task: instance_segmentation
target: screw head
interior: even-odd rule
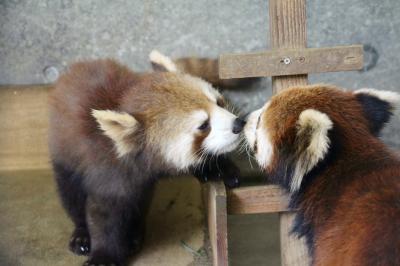
[[[53,66],[46,66],[43,70],[43,74],[46,81],[51,82],[55,82],[57,80],[59,76],[59,72],[57,68]]]
[[[283,63],[287,65],[291,63],[291,59],[287,57],[283,59]]]

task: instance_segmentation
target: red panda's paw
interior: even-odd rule
[[[210,181],[223,181],[226,187],[231,188],[235,188],[240,186],[240,170],[231,159],[223,155],[221,155],[215,158],[208,158],[206,162],[202,166],[195,169],[192,173],[202,183]]]
[[[105,261],[98,262],[94,259],[90,259],[85,262],[84,262],[83,266],[121,266],[123,265],[112,262],[103,262]]]
[[[138,253],[142,250],[144,241],[144,234],[141,233],[136,236],[132,243],[132,247],[130,252],[132,256]],[[143,231],[144,233],[144,228]]]
[[[127,265],[119,262],[118,261],[118,260],[113,257],[110,256],[103,252],[99,251],[94,251],[91,255],[88,260],[83,263],[83,266],[123,266]]]
[[[225,176],[223,179],[225,186],[229,188],[235,188],[240,186],[240,181],[238,177],[234,176]]]
[[[76,228],[72,234],[69,244],[69,247],[72,252],[78,255],[88,255],[90,252],[90,236],[88,231],[86,228],[78,227],[80,228]]]

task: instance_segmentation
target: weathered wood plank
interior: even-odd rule
[[[273,185],[267,185],[265,186],[255,186],[232,189],[227,191],[228,207],[228,214],[243,214],[266,213],[270,213],[283,212],[288,211],[288,198],[286,194],[279,186]]]
[[[272,49],[285,48],[305,48],[307,43],[306,36],[306,0],[269,0],[269,10],[271,42]],[[304,239],[300,240],[290,234],[292,226],[292,221],[294,217],[294,213],[280,213],[280,220],[281,256],[282,265],[286,266],[301,265],[301,266],[310,265],[310,260],[308,256]],[[307,75],[297,75],[289,78],[282,76],[272,78],[272,85],[274,93],[293,85],[303,85],[307,84]]]
[[[297,48],[301,49],[306,47],[307,43],[306,20],[306,0],[269,0],[270,40],[272,49]],[[272,89],[274,93],[276,93],[281,90],[294,85],[305,85],[308,83],[307,79],[307,75],[299,75],[288,77],[282,76],[272,77]]]
[[[5,86],[0,88],[0,97],[1,101],[0,108],[0,170],[17,170],[40,169],[50,169],[47,142],[48,118],[48,98],[49,86]]]
[[[325,48],[293,49],[285,49],[273,50],[259,53],[237,54],[226,54],[220,56],[220,77],[225,79],[234,78],[256,77],[265,76],[280,76],[304,74],[341,71],[360,70],[363,66],[363,49],[362,45],[353,45],[349,46],[342,46]]]
[[[227,200],[225,186],[223,182],[211,182],[206,184],[207,209],[208,219],[208,227],[211,246],[212,247],[213,263],[214,266],[228,266],[228,248],[227,225]]]

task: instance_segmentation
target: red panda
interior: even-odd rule
[[[239,135],[244,126],[244,122],[221,106],[222,96],[208,83],[201,79],[187,74],[170,72],[136,73],[124,66],[112,60],[95,60],[73,64],[66,73],[59,78],[50,96],[50,114],[49,147],[55,178],[62,203],[75,226],[70,243],[70,249],[78,255],[90,255],[85,265],[125,265],[131,255],[139,250],[144,234],[144,219],[154,184],[160,177],[185,172],[203,163],[207,155],[217,155],[231,151],[237,146],[240,140]],[[163,61],[161,65],[169,62]]]
[[[292,232],[301,237],[305,237],[312,260],[312,265],[400,265],[400,160],[396,154],[388,149],[378,137],[383,125],[388,122],[396,103],[400,101],[400,95],[393,92],[370,89],[362,89],[354,92],[348,92],[328,85],[315,85],[288,89],[274,96],[260,109],[250,114],[244,130],[247,141],[260,165],[265,171],[270,180],[279,184],[290,193],[290,207],[297,210]]]

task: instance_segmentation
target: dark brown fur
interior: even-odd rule
[[[88,265],[125,265],[130,255],[140,249],[144,235],[144,220],[152,193],[154,183],[160,176],[177,174],[177,170],[162,159],[156,147],[157,136],[165,135],[167,127],[169,134],[179,132],[180,128],[165,122],[196,109],[207,110],[210,100],[199,90],[191,90],[191,83],[181,81],[179,74],[165,72],[137,74],[112,60],[98,60],[78,63],[71,66],[67,73],[60,77],[50,97],[50,123],[49,144],[54,173],[62,203],[75,225],[70,244],[71,251],[81,255],[89,255]],[[103,134],[91,113],[91,109],[102,110],[110,110],[127,113],[135,117],[141,126],[129,137],[129,142],[135,144],[129,156],[118,158],[112,140]],[[202,173],[196,172],[196,176],[203,177]],[[205,136],[199,136],[199,142]]]

